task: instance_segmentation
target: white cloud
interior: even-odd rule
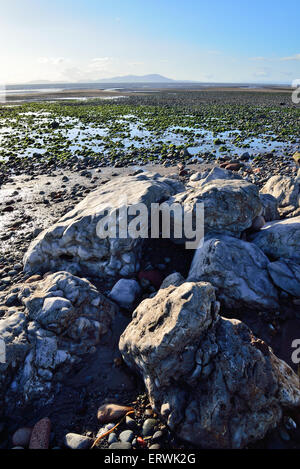
[[[61,65],[67,60],[63,57],[41,57],[37,59],[37,62],[40,64],[57,66],[60,65]]]
[[[279,60],[284,61],[299,61],[300,59],[300,53],[298,54],[293,55],[295,56],[283,57]]]

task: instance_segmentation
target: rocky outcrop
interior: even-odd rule
[[[277,175],[270,178],[264,186],[261,191],[262,194],[270,194],[275,197],[278,203],[279,212],[282,217],[286,217],[299,208],[300,204],[300,171],[298,171],[297,177],[293,178],[286,176]]]
[[[284,291],[290,294],[295,297],[300,298],[300,265],[290,260],[286,259],[281,259],[281,260],[274,262],[268,264],[268,270],[271,277],[275,285]]]
[[[67,272],[60,272],[46,276],[44,280],[30,284],[22,284],[14,286],[13,291],[17,295],[18,307],[10,307],[0,321],[0,338],[4,340],[6,345],[6,363],[0,364],[2,392],[7,390],[6,398],[14,396],[13,400],[21,399],[27,402],[38,398],[40,402],[47,399],[52,391],[57,390],[68,373],[75,367],[80,367],[85,356],[95,352],[95,348],[109,331],[111,323],[118,309],[116,305],[100,294],[94,286],[86,280],[78,278]]]
[[[171,198],[168,204],[179,203],[183,206],[183,211],[191,214],[194,226],[195,224],[195,217],[196,205],[200,203],[204,203],[204,225],[205,233],[214,233],[229,234],[236,237],[240,237],[241,233],[252,225],[253,220],[261,213],[262,208],[257,187],[247,181],[236,179],[214,179],[211,181],[206,182],[198,188],[190,189]],[[174,223],[174,213],[172,210],[171,215],[171,219]]]
[[[275,427],[282,418],[282,408],[294,408],[300,406],[300,394],[298,378],[286,364],[278,359],[264,342],[255,338],[249,329],[241,322],[220,317],[213,287],[207,283],[186,282],[178,287],[172,286],[159,291],[154,298],[143,301],[135,311],[131,322],[120,339],[120,349],[126,363],[142,375],[149,395],[152,407],[179,437],[202,448],[241,448],[256,440],[263,438],[267,431]]]
[[[256,245],[228,236],[220,236],[206,239],[202,246],[196,251],[192,265],[187,279],[195,281],[205,281],[209,282],[217,288],[217,295],[218,299],[222,300],[226,307],[235,309],[244,306],[254,309],[276,309],[278,306],[278,296],[277,291],[271,280],[268,271],[269,261],[267,257]]]
[[[300,263],[300,216],[296,217],[283,220],[267,223],[258,233],[251,235],[249,239],[254,243],[272,260],[277,260],[281,258],[290,259],[296,262]]]
[[[75,274],[88,275],[101,278],[106,278],[119,276],[126,277],[139,270],[139,261],[141,253],[141,239],[134,239],[129,236],[118,237],[118,232],[120,225],[119,209],[125,206],[131,207],[141,203],[145,204],[148,209],[152,203],[163,202],[179,191],[184,190],[184,186],[176,180],[163,178],[158,175],[148,175],[144,173],[137,176],[129,176],[115,179],[104,185],[89,195],[48,230],[44,231],[34,240],[24,258],[24,270],[31,273],[64,270]],[[97,226],[99,221],[107,216],[116,217],[117,233],[105,238],[98,237]]]

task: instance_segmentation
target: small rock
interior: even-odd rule
[[[129,416],[127,416],[126,419],[126,426],[131,430],[135,432],[137,432],[138,428],[138,426],[135,420]]]
[[[158,444],[154,444],[150,446],[149,449],[150,450],[158,450],[162,447]]]
[[[148,419],[144,422],[143,426],[142,433],[144,437],[150,436],[153,435],[155,428],[156,427],[158,422],[157,421],[156,419]]]
[[[49,445],[50,437],[51,426],[51,422],[49,418],[45,418],[37,422],[37,423],[34,427],[31,436],[30,440],[29,449],[48,449]]]
[[[27,284],[32,283],[40,280],[43,278],[39,275],[34,275],[30,277],[23,283],[25,283]]]
[[[75,450],[83,450],[88,449],[92,446],[93,440],[94,439],[85,436],[73,433],[70,433],[65,436],[64,443],[68,448]]]
[[[132,279],[120,279],[114,286],[109,295],[110,298],[118,303],[122,307],[126,309],[131,309],[133,306],[137,298],[141,294],[141,289],[137,281]]]
[[[127,442],[131,443],[134,438],[134,434],[132,430],[126,430],[122,432],[121,432],[119,436],[119,440],[122,442]]]
[[[151,442],[153,443],[159,441],[161,438],[162,440],[163,434],[163,432],[161,431],[156,431],[152,437]]]
[[[285,441],[289,441],[290,440],[290,436],[289,435],[284,429],[280,429],[280,435],[281,439]]]
[[[123,406],[115,404],[103,404],[98,410],[97,416],[100,423],[109,423],[117,421],[126,415],[128,412],[133,411],[132,407]]]
[[[15,447],[16,446],[28,447],[29,445],[32,432],[32,428],[26,427],[22,427],[15,432],[12,438],[12,443]]]
[[[137,439],[137,444],[142,448],[143,448],[147,447],[147,443],[143,438],[139,437]]]
[[[109,449],[118,450],[127,450],[131,449],[132,446],[131,443],[125,442],[114,442],[116,443],[112,443],[109,447]]]
[[[116,433],[111,433],[108,437],[108,444],[110,445],[117,442],[118,441]]]

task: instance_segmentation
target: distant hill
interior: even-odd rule
[[[132,75],[120,76],[108,78],[103,79],[95,80],[95,82],[100,83],[164,83],[168,82],[169,83],[177,81],[158,74],[149,74],[147,75],[140,76],[136,75]]]

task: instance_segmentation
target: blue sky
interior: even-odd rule
[[[300,78],[299,1],[265,0],[105,0],[0,0],[1,81],[19,83],[34,80],[70,81],[99,79],[117,75],[158,73],[175,79],[217,82],[278,82],[288,83]]]

